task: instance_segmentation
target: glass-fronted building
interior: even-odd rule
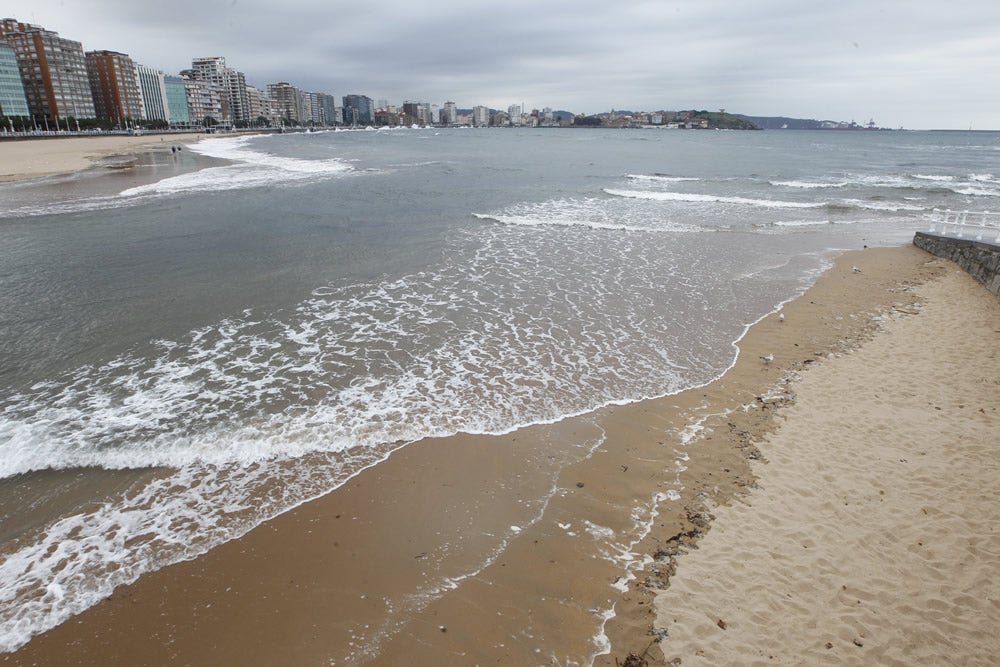
[[[344,122],[351,125],[358,124],[370,124],[374,119],[374,105],[373,100],[369,97],[362,95],[351,94],[343,97]]]
[[[182,126],[190,125],[191,121],[188,104],[187,94],[184,81],[181,77],[166,75],[163,79],[166,93],[166,97],[168,108],[168,120],[171,125]]]
[[[25,95],[15,51],[8,45],[0,40],[0,116],[11,117],[26,117],[30,115]]]

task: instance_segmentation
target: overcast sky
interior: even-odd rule
[[[283,80],[306,90],[342,95],[356,93],[391,101],[456,102],[461,109],[483,104],[502,109],[513,103],[593,114],[613,109],[719,109],[751,115],[847,120],[914,129],[1000,129],[1000,0],[836,0],[652,0],[267,0],[30,0],[0,0],[0,15],[34,23],[83,43],[85,50],[109,49],[126,53],[138,62],[173,74],[189,66],[192,57],[223,56],[256,87]]]

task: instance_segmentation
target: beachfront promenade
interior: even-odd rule
[[[193,129],[148,130],[92,130],[70,131],[46,131],[42,130],[22,132],[12,132],[6,131],[0,132],[0,141],[9,140],[7,141],[34,139],[59,139],[77,137],[137,136],[156,135],[189,134],[193,132],[200,132],[204,130]]]

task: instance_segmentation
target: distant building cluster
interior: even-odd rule
[[[23,129],[50,130],[98,126],[134,127],[211,128],[356,125],[401,126],[417,125],[524,126],[555,126],[572,124],[572,115],[545,109],[526,113],[516,103],[503,112],[478,105],[467,111],[448,100],[443,106],[410,100],[398,106],[360,94],[345,94],[339,102],[331,93],[304,91],[287,82],[274,82],[261,89],[248,84],[245,74],[228,65],[224,57],[193,58],[190,68],[173,75],[133,61],[129,55],[111,50],[84,51],[82,44],[39,26],[9,19],[0,19],[0,117],[5,120],[3,129],[13,131],[16,118]]]
[[[450,100],[441,105],[409,100],[398,105],[359,94],[342,95],[339,102],[331,93],[304,91],[287,82],[270,83],[261,89],[247,83],[246,74],[228,65],[224,56],[193,58],[190,68],[173,75],[133,61],[129,55],[111,50],[84,51],[82,44],[40,27],[9,18],[0,20],[0,131],[46,131],[103,128],[199,129],[226,130],[233,128],[344,126],[453,126],[562,127],[566,126],[690,128],[727,127],[727,121],[707,112],[615,112],[584,116],[549,108],[526,110],[522,104],[512,104],[502,111],[479,105],[463,110]]]

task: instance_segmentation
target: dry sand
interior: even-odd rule
[[[157,149],[169,150],[169,146],[195,142],[208,135],[194,133],[160,135],[63,137],[40,139],[8,140],[0,141],[0,182],[22,180],[31,178],[76,172],[94,166],[96,161],[115,156],[122,156],[144,150]]]
[[[942,279],[916,288],[923,302],[918,315],[896,312],[880,334],[856,351],[822,363],[795,384],[795,404],[780,413],[781,427],[759,446],[767,462],[754,465],[759,485],[742,502],[722,509],[697,550],[681,558],[669,589],[656,599],[658,622],[670,635],[660,646],[665,656],[688,665],[767,664],[994,665],[1000,661],[1000,639],[995,626],[1000,616],[1000,447],[1000,300],[953,266]]]
[[[585,664],[597,650],[595,610],[615,609],[604,629],[611,647],[593,660],[598,666],[622,664],[631,653],[662,664],[664,654],[692,659],[704,650],[707,662],[750,662],[749,638],[733,652],[713,644],[744,630],[778,659],[806,663],[823,658],[863,661],[894,645],[891,633],[920,627],[924,644],[942,647],[953,622],[985,623],[991,609],[980,606],[981,618],[946,620],[953,603],[977,596],[933,579],[950,571],[974,581],[996,578],[997,547],[987,532],[996,522],[996,467],[990,483],[970,482],[978,495],[965,497],[965,476],[990,476],[990,464],[948,454],[949,469],[923,469],[941,449],[972,446],[956,433],[976,422],[981,452],[987,423],[996,428],[996,299],[944,261],[909,246],[847,253],[805,295],[784,307],[785,322],[772,315],[755,325],[740,343],[740,359],[719,381],[677,395],[614,408],[500,437],[458,437],[421,441],[398,451],[346,485],[196,559],[155,571],[8,656],[9,664],[372,664],[376,665]],[[801,526],[756,506],[774,483],[765,475],[782,464],[766,438],[779,423],[783,432],[802,419],[809,433],[833,400],[853,399],[857,405],[823,426],[820,452],[789,456],[798,465],[817,464],[820,477],[804,485],[818,497],[873,474],[865,493],[848,492],[846,512],[864,501],[874,504],[860,523],[828,537],[824,502],[841,511],[837,494],[804,513]],[[849,611],[822,616],[807,638],[814,650],[776,648],[793,639],[799,614],[728,610],[721,602],[731,592],[737,605],[768,604],[771,589],[785,602],[798,561],[780,560],[778,573],[767,573],[766,562],[743,568],[743,552],[781,540],[786,525],[795,538],[795,558],[818,558],[808,576],[834,588],[826,597],[854,602]],[[902,390],[889,386],[890,372],[880,372],[835,395],[818,394],[823,408],[784,409],[800,386],[788,374],[818,377],[859,355],[883,357],[866,351],[875,344],[915,350],[890,362],[904,375]],[[878,552],[896,541],[911,558],[954,559],[899,587]],[[720,549],[711,541],[731,529],[710,530],[697,551],[676,559],[710,528],[711,511],[725,516],[743,510],[756,522],[751,535]],[[880,442],[893,442],[895,427],[871,411],[896,402],[914,450],[882,452],[859,434],[866,412]],[[942,369],[972,357],[974,370],[950,375],[971,380],[975,394],[935,384]],[[961,664],[996,650],[966,630],[967,643],[955,642],[949,663]],[[911,502],[881,525],[876,512],[927,482],[934,497]],[[818,555],[820,546],[857,539],[865,542],[843,557]],[[929,522],[919,537],[904,535],[915,517]],[[553,487],[541,511],[526,501]],[[865,613],[863,625],[837,625],[851,613]],[[677,603],[686,586],[712,590],[713,598],[690,593]],[[751,467],[760,445],[774,463]],[[818,568],[842,565],[851,576],[837,577]],[[872,338],[859,353],[827,360]],[[957,510],[951,502],[979,501],[974,510]],[[498,551],[498,535],[509,535],[512,524],[520,528]],[[623,556],[634,579],[622,585]],[[904,319],[887,323],[876,317],[887,311]],[[647,528],[636,530],[636,515],[646,516]],[[766,476],[751,496],[755,472]],[[872,570],[865,559],[873,552],[880,564]],[[930,428],[911,420],[931,414]],[[666,588],[679,562],[678,585]],[[758,357],[771,352],[776,360],[765,366]],[[920,585],[934,592],[906,597]],[[756,507],[728,504],[745,497]],[[951,343],[965,354],[952,360]],[[901,329],[918,324],[932,333]],[[955,316],[934,314],[948,305]],[[580,453],[561,446],[579,442]],[[903,621],[916,615],[923,626]]]

